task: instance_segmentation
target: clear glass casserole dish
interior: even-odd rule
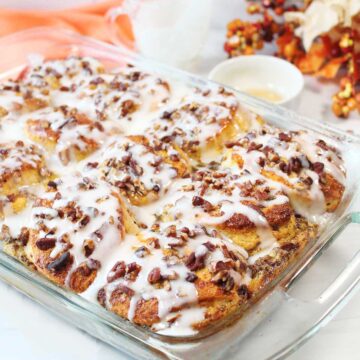
[[[159,356],[177,359],[195,356],[199,358],[221,358],[225,356],[234,356],[247,359],[269,359],[282,358],[294,351],[334,314],[355,289],[359,282],[360,268],[360,252],[356,255],[335,281],[315,300],[306,302],[290,297],[289,291],[295,282],[321,253],[341,232],[349,223],[360,223],[360,213],[350,213],[348,209],[357,192],[360,176],[357,169],[360,164],[360,138],[316,124],[282,108],[265,103],[231,89],[237,96],[242,105],[260,115],[269,123],[285,129],[305,129],[326,138],[331,138],[342,151],[347,172],[346,190],[341,205],[329,219],[316,242],[311,242],[299,258],[268,287],[262,297],[239,319],[226,319],[203,332],[187,337],[175,337],[160,335],[129,322],[74,294],[55,285],[48,280],[29,270],[15,259],[0,250],[0,275],[2,279],[90,334],[137,358],[151,358]],[[29,55],[40,54],[47,59],[63,58],[69,55],[90,56],[97,58],[110,66],[132,63],[143,69],[191,86],[205,88],[208,82],[188,74],[139,57],[125,50],[71,33],[55,29],[39,28],[12,35],[0,40],[0,46],[6,56],[0,62],[1,79],[15,76],[23,70],[27,63]],[[277,326],[290,318],[285,328]]]

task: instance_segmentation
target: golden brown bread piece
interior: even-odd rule
[[[78,161],[82,160],[98,149],[100,146],[100,141],[104,136],[104,129],[102,124],[97,121],[93,121],[86,115],[78,112],[77,110],[63,106],[53,111],[46,110],[42,113],[37,113],[26,122],[26,132],[29,139],[44,146],[50,152],[56,151],[60,159],[64,165],[68,164],[71,160]]]
[[[177,310],[190,308],[198,303],[210,308],[215,300],[221,309],[225,303],[230,300],[237,287],[241,277],[245,276],[246,268],[246,261],[244,254],[238,253],[233,245],[218,237],[209,237],[199,226],[193,229],[164,223],[154,226],[152,231],[138,234],[137,242],[143,249],[142,255],[135,257],[136,261],[128,263],[123,260],[117,262],[109,273],[107,280],[108,284],[101,289],[98,294],[98,300],[101,305],[107,307],[121,316],[129,318],[136,323],[149,326],[158,323],[163,317],[159,312],[159,304],[157,296],[161,295],[169,298],[170,310],[166,321],[171,325],[177,317],[181,317]],[[236,282],[228,275],[230,271],[236,273]],[[141,297],[131,287],[142,288]],[[136,240],[133,244],[136,250]]]
[[[190,165],[186,155],[179,149],[174,146],[166,144],[154,139],[151,142],[143,136],[132,136],[124,137],[118,136],[116,141],[103,150],[101,157],[100,171],[103,175],[105,180],[116,187],[122,194],[128,198],[133,205],[144,205],[157,199],[162,196],[171,183],[173,179],[187,176],[190,171]]]
[[[265,126],[261,130],[251,132],[227,144],[228,150],[223,165],[227,167],[237,167],[243,171],[245,169],[258,172],[265,177],[279,184],[289,197],[294,208],[303,214],[307,212],[321,214],[325,211],[332,212],[336,210],[343,196],[345,173],[342,167],[342,159],[337,149],[327,143],[322,139],[318,139],[304,132],[298,131],[292,131],[288,132]]]
[[[177,107],[170,107],[154,120],[147,132],[164,142],[171,142],[177,145],[191,157],[198,160],[220,153],[225,142],[231,140],[233,136],[241,130],[245,130],[246,124],[240,118],[237,112],[239,104],[236,98],[230,93],[221,88],[210,90],[198,90],[184,99]]]
[[[286,241],[295,235],[295,214],[286,195],[280,190],[261,177],[251,176],[247,173],[237,175],[225,169],[215,171],[207,169],[202,169],[192,174],[192,178],[180,186],[175,193],[176,199],[170,198],[170,203],[165,206],[159,216],[164,221],[172,221],[183,216],[192,216],[192,221],[215,228],[228,237],[235,243],[251,253],[258,251],[265,247],[269,247],[275,240]],[[180,213],[178,209],[185,208],[189,209],[184,211],[185,215]]]
[[[182,317],[181,310],[191,309],[195,306],[202,307],[204,314],[203,319],[194,322],[194,328],[200,330],[231,314],[238,313],[249,305],[249,301],[253,301],[269,282],[273,281],[290,263],[309,241],[316,236],[316,227],[308,224],[304,219],[298,218],[296,222],[296,235],[250,265],[245,252],[240,252],[228,240],[217,235],[213,236],[206,235],[202,229],[196,225],[194,229],[161,223],[153,227],[150,233],[140,234],[139,244],[146,244],[146,255],[129,264],[124,261],[117,262],[109,273],[107,285],[100,289],[98,293],[98,300],[101,305],[121,316],[128,318],[136,324],[156,327],[160,321],[167,323],[168,328]],[[178,290],[173,289],[180,281],[192,285],[196,295],[195,299],[190,296],[181,302],[176,301]],[[168,292],[171,305],[170,312],[165,318],[159,314],[159,298],[164,291]],[[162,254],[162,260],[156,262],[151,259],[161,257],[157,253]],[[142,289],[140,297],[135,289]],[[147,272],[146,276],[141,275],[143,271]],[[166,245],[173,244],[170,249]],[[168,273],[171,268],[176,270]]]
[[[5,195],[16,194],[22,186],[40,183],[44,179],[49,176],[49,172],[46,168],[42,152],[37,146],[26,144],[22,141],[13,142],[5,144],[1,144],[0,157],[0,194]]]
[[[109,188],[108,184],[86,177],[82,177],[75,174],[50,181],[46,190],[35,202],[33,206],[31,224],[29,228],[29,240],[26,246],[26,254],[38,271],[59,285],[66,286],[77,292],[84,292],[94,280],[103,260],[104,261],[101,248],[105,246],[116,246],[124,237],[126,232],[138,231],[129,216],[121,198]]]

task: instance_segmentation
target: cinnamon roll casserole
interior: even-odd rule
[[[283,272],[308,243],[317,237],[323,220],[338,207],[344,193],[345,175],[341,153],[330,142],[303,131],[286,131],[267,124],[265,120],[243,109],[234,94],[216,86],[206,89],[185,87],[129,65],[110,70],[94,58],[70,57],[53,61],[38,60],[30,64],[17,79],[4,81],[0,87],[0,154],[1,238],[4,250],[53,282],[74,292],[135,323],[159,333],[178,336],[192,334],[229,315],[247,308],[263,289]]]

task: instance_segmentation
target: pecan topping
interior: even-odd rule
[[[129,100],[125,100],[122,104],[121,111],[121,115],[124,117],[136,111],[136,105],[133,100],[127,99]]]
[[[194,273],[191,272],[187,273],[185,280],[192,283],[196,281],[198,278],[198,276]]]
[[[126,265],[124,261],[120,261],[122,262],[117,262],[113,267],[109,273],[107,277],[107,282],[112,282],[120,278],[125,276],[126,270]]]
[[[264,167],[265,165],[265,158],[261,157],[258,159],[258,163],[260,167]]]
[[[129,162],[129,165],[133,171],[136,176],[141,176],[143,173],[143,168],[140,166],[139,166],[137,162],[131,158]]]
[[[57,190],[57,188],[58,184],[54,181],[49,181],[47,185],[55,190]]]
[[[306,177],[303,181],[303,183],[309,186],[311,186],[313,183],[313,179],[310,177]]]
[[[194,206],[201,206],[204,210],[205,212],[209,212],[213,210],[214,208],[214,206],[208,201],[199,196],[194,196],[192,200],[193,207]]]
[[[28,243],[29,237],[29,229],[28,229],[25,227],[24,226],[21,230],[18,240],[22,243],[23,247],[24,246]]]
[[[162,277],[161,272],[159,267],[154,267],[156,268],[152,269],[148,275],[148,282],[153,285],[154,284],[159,283],[162,279]]]
[[[130,288],[122,284],[119,284],[114,291],[114,292],[123,293],[129,296],[130,297],[131,297],[135,294],[134,290],[133,290]]]
[[[328,145],[324,140],[321,139],[315,144],[319,147],[325,151],[333,150],[331,151],[336,152],[336,149]]]
[[[279,135],[279,139],[282,141],[289,142],[291,141],[292,137],[288,134],[281,132]]]
[[[79,220],[80,228],[81,228],[85,227],[90,221],[90,216],[88,215],[84,215],[80,221]]]
[[[12,238],[10,231],[10,228],[6,225],[2,225],[0,236],[0,240],[5,242],[9,242],[13,239]]]
[[[95,249],[95,243],[90,239],[86,239],[88,240],[84,240],[83,245],[83,251],[85,256],[88,257],[92,254]]]
[[[98,291],[97,298],[97,299],[100,305],[104,307],[106,306],[106,292],[104,288],[102,288]]]
[[[256,151],[254,150],[259,150],[264,146],[261,144],[257,144],[253,142],[252,141],[249,145],[247,152]]]
[[[45,251],[54,248],[56,243],[56,238],[51,238],[43,237],[45,238],[41,238],[35,242],[36,245],[39,249]]]
[[[302,167],[302,162],[296,157],[292,157],[289,162],[288,167],[288,171],[291,172],[299,173],[301,171]]]
[[[136,263],[137,262],[133,262],[127,265],[127,271],[125,277],[126,279],[131,281],[135,281],[138,275],[141,270],[141,266]]]
[[[248,288],[244,283],[243,285],[239,286],[238,290],[237,291],[238,295],[242,297],[245,297],[246,300],[250,299],[252,294],[251,293]]]
[[[313,171],[320,175],[324,170],[324,164],[320,162],[317,162],[313,163],[311,167]]]
[[[160,246],[159,239],[155,237],[152,237],[147,240],[149,244],[150,245],[155,249],[160,249]]]
[[[187,258],[185,261],[185,265],[192,271],[200,270],[201,269],[205,267],[205,262],[206,254],[205,254],[198,256],[195,255],[195,252],[192,252]]]
[[[215,265],[215,269],[214,269],[216,273],[220,271],[227,270],[231,268],[231,262],[229,261],[226,262],[222,261],[218,261]]]
[[[198,196],[194,196],[192,200],[192,205],[195,206],[201,206],[204,204],[205,200],[202,198]]]
[[[103,78],[99,77],[96,78],[90,81],[90,84],[93,85],[98,85],[103,83],[106,81]]]
[[[294,250],[298,249],[299,245],[295,243],[284,243],[286,244],[282,244],[280,248],[283,250],[287,251],[288,252],[294,251]]]
[[[159,193],[161,189],[159,185],[155,184],[152,189],[154,191],[158,193],[158,191]]]
[[[201,244],[204,246],[210,251],[212,252],[213,251],[216,249],[216,246],[212,243],[210,241],[206,241],[208,242]]]
[[[219,272],[210,280],[214,283],[219,286],[226,292],[227,292],[231,291],[234,287],[234,280],[232,276],[230,275],[228,271],[224,270],[223,270]]]
[[[145,246],[143,246],[139,247],[135,252],[135,255],[140,258],[142,258],[149,254],[150,253],[149,249]]]
[[[59,257],[55,260],[47,265],[46,267],[49,271],[58,272],[65,268],[72,260],[72,258],[69,252],[65,252]]]

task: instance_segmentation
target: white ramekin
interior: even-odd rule
[[[232,87],[240,91],[246,92],[248,88],[260,88],[274,91],[280,95],[282,99],[276,102],[276,104],[287,105],[291,104],[298,97],[304,86],[304,78],[301,72],[295,66],[288,62],[279,58],[273,56],[259,55],[250,55],[248,56],[241,56],[223,61],[214,67],[209,74],[209,79]]]

